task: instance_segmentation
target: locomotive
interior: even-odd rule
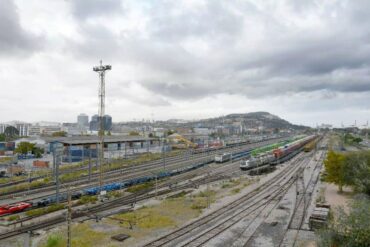
[[[3,215],[17,213],[22,211],[33,206],[32,205],[31,203],[22,202],[11,205],[6,205],[0,206],[0,215]]]
[[[214,159],[216,163],[221,163],[226,162],[230,160],[231,160],[232,156],[232,154],[230,153],[222,153],[224,154],[219,154],[215,155],[215,158]]]

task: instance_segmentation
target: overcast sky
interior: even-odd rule
[[[313,125],[317,123],[350,124],[356,123],[364,124],[370,117],[370,1],[352,0],[343,1],[329,0],[306,1],[302,0],[255,1],[179,0],[174,1],[136,0],[43,0],[0,0],[0,121],[21,120],[32,122],[42,120],[66,122],[74,122],[79,113],[95,114],[98,109],[98,75],[91,70],[102,58],[104,64],[111,64],[113,69],[106,74],[106,112],[112,116],[114,121],[123,121],[137,119],[168,119],[172,118],[195,119],[255,111],[267,111],[297,124]]]

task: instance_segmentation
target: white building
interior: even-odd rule
[[[19,132],[19,136],[29,136],[29,128],[31,125],[32,124],[24,123],[17,123],[15,127],[17,128]]]

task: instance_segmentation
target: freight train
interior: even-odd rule
[[[122,189],[127,188],[134,185],[140,184],[162,178],[173,176],[193,170],[200,168],[208,164],[213,162],[213,160],[209,160],[211,161],[203,162],[176,169],[169,171],[161,172],[156,175],[150,175],[132,179],[121,182],[117,182],[104,185],[101,190],[100,187],[94,187],[72,192],[71,197],[74,200],[78,199],[85,195],[97,195],[102,190],[107,192]],[[14,210],[13,205],[8,205],[0,206],[0,212],[5,212],[1,214],[9,214],[19,212],[28,208],[33,208],[44,207],[56,203],[57,199],[56,195],[52,195],[32,202],[20,202],[14,206],[19,208],[16,210]],[[238,159],[244,157],[249,156],[252,150],[246,150],[234,154],[228,153],[222,157],[222,162],[224,162],[228,159]],[[63,202],[67,201],[68,197],[67,193],[59,193],[59,202]]]
[[[296,153],[305,145],[310,142],[317,138],[313,134],[312,136],[308,136],[290,143],[275,149],[259,155],[255,157],[251,157],[246,160],[241,162],[240,167],[241,170],[248,170],[252,169],[266,165],[275,165],[288,159],[292,157]]]
[[[140,184],[154,180],[172,176],[194,170],[214,161],[207,161],[209,162],[204,162],[193,165],[191,165],[177,169],[171,170],[172,171],[161,172],[156,175],[150,175],[142,177],[132,179],[121,182],[117,182],[104,185],[101,190],[106,192],[127,188],[134,185]],[[12,205],[6,205],[0,206],[0,216],[2,215],[16,213],[20,212],[28,208],[35,208],[44,207],[53,204],[57,202],[57,196],[53,195],[31,202],[22,202]],[[85,195],[97,195],[100,191],[100,187],[94,187],[76,191],[71,193],[71,198],[74,200],[78,199]],[[60,193],[59,196],[59,202],[63,202],[67,201],[68,197],[68,193]]]
[[[134,185],[140,184],[162,178],[173,176],[193,170],[197,169],[204,166],[209,163],[213,162],[211,159],[210,161],[204,162],[176,169],[169,171],[161,172],[156,175],[150,175],[142,177],[132,179],[121,182],[117,182],[104,185],[101,190],[106,192],[127,188]],[[24,205],[30,205],[26,208],[32,207],[35,208],[44,207],[56,203],[57,199],[56,195],[52,195],[32,202],[20,202]],[[90,196],[99,194],[100,190],[100,187],[94,187],[76,191],[71,193],[72,200],[80,199],[83,195],[88,195]],[[235,158],[240,158],[249,155],[250,149],[245,151],[239,152],[234,154]],[[63,202],[67,201],[68,197],[68,193],[60,193],[59,196],[59,202]],[[14,211],[15,212],[8,211],[4,214],[19,212],[25,209]],[[0,208],[7,208],[12,206],[10,205],[3,205],[5,206],[0,206]]]

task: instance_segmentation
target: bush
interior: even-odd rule
[[[108,192],[108,194],[107,194],[109,198],[115,198],[119,197],[123,195],[123,193],[119,191],[110,191],[112,192]]]
[[[358,196],[352,203],[350,212],[346,213],[343,208],[339,208],[338,211],[337,218],[333,217],[330,222],[328,228],[323,230],[319,232],[319,246],[349,246],[364,247],[369,246],[370,240],[370,201],[368,197],[364,196]]]
[[[207,207],[207,199],[205,198],[199,198],[196,200],[194,200],[191,206],[191,209],[197,210],[201,210]]]
[[[152,188],[154,186],[154,182],[152,180],[151,182],[147,182],[142,184],[132,186],[127,189],[128,192],[132,193],[136,193],[140,191]]]
[[[45,247],[61,247],[66,245],[66,241],[61,237],[63,236],[53,234],[49,236],[45,245]]]
[[[236,188],[232,190],[233,195],[234,194],[238,194],[240,192],[240,188]]]
[[[43,215],[60,210],[65,208],[66,207],[62,204],[55,204],[48,206],[49,207],[35,209],[27,211],[26,214],[27,216],[31,217],[35,217]]]
[[[77,204],[80,205],[84,204],[91,203],[93,204],[97,202],[98,199],[97,196],[90,196],[84,195],[86,196],[82,196],[78,201]]]
[[[11,215],[13,216],[9,216],[7,219],[7,221],[13,221],[21,219],[20,218],[20,216],[18,215]]]

